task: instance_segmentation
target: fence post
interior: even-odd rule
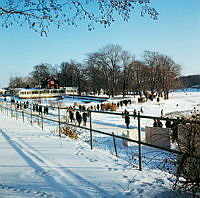
[[[115,139],[114,132],[112,132],[113,137],[113,141],[115,152],[117,158],[118,156],[117,149]]]
[[[31,117],[31,126],[32,124],[32,111],[33,105],[30,105],[30,109]]]
[[[91,111],[89,111],[90,117],[90,141],[91,149],[93,149],[93,144],[92,131],[92,115]]]
[[[60,108],[58,106],[58,117],[59,129],[59,135],[61,138],[61,132],[60,119]]]
[[[12,117],[14,117],[14,110],[15,106],[16,105],[12,104]]]
[[[12,103],[10,103],[10,113],[12,119]]]
[[[39,112],[38,110],[37,117],[38,125],[39,127]]]
[[[18,117],[17,107],[15,107],[16,119],[17,121]]]
[[[8,103],[6,103],[7,113],[7,117],[9,114],[9,108]]]
[[[139,149],[138,147],[139,151],[139,170],[142,171],[142,153],[141,148],[142,150],[141,139],[141,133],[140,118],[140,112],[138,112],[138,140],[139,144],[138,142]]]
[[[22,113],[23,123],[24,121],[24,108],[22,108]]]
[[[42,131],[43,129],[43,109],[41,112],[41,121],[42,123],[41,122],[42,126]]]

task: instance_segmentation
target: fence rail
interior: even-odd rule
[[[37,113],[33,112],[33,106],[31,105],[30,104],[28,108],[24,108],[20,109],[16,108],[16,104],[6,101],[1,100],[0,103],[0,110],[8,115],[9,115],[10,112],[11,117],[16,117],[17,120],[21,115],[21,117],[24,123],[26,116],[30,119],[31,126],[33,123],[34,118],[38,124],[39,126],[41,122],[42,131],[44,127],[44,121],[50,121],[56,123],[57,123],[59,130],[59,136],[61,136],[61,125],[67,125],[73,127],[77,127],[84,130],[89,131],[90,137],[90,145],[92,150],[93,148],[93,133],[98,133],[103,135],[112,137],[113,141],[113,145],[115,153],[116,156],[120,156],[117,149],[116,138],[122,140],[126,140],[126,141],[138,144],[138,159],[139,169],[141,172],[142,168],[142,145],[145,146],[158,149],[172,153],[177,154],[181,154],[181,152],[177,150],[170,149],[155,145],[147,143],[141,140],[141,125],[140,123],[141,119],[152,119],[150,120],[156,119],[165,120],[169,118],[160,117],[156,117],[141,115],[139,113],[136,115],[131,114],[128,116],[137,118],[138,122],[138,140],[135,140],[131,139],[118,135],[114,134],[114,132],[110,133],[105,132],[92,128],[92,114],[95,113],[111,114],[114,115],[122,116],[122,113],[114,112],[107,112],[97,111],[87,110],[88,114],[89,112],[90,118],[89,123],[90,123],[89,127],[82,126],[78,126],[74,124],[68,123],[61,120],[62,117],[61,110],[66,110],[66,108],[54,107],[48,107],[56,110],[57,108],[57,115],[56,113],[52,114],[51,112],[50,116],[52,117],[48,117],[42,113]],[[177,119],[169,119],[173,121]],[[80,109],[76,109],[74,110],[79,110],[80,112]]]

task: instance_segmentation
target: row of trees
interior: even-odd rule
[[[161,54],[157,52],[145,51],[142,60],[135,60],[134,56],[129,52],[123,49],[120,45],[109,44],[95,52],[88,54],[85,63],[78,63],[74,61],[60,63],[62,64],[55,66],[47,64],[42,64],[34,66],[32,72],[26,77],[10,77],[9,88],[24,87],[34,87],[38,86],[43,87],[48,79],[54,78],[55,79],[59,79],[59,85],[64,87],[71,86],[75,86],[79,88],[79,92],[82,92],[98,94],[103,90],[107,95],[113,96],[119,94],[137,93],[141,95],[149,90],[153,94],[163,95],[167,99],[170,91],[179,87],[180,85],[179,79],[181,72],[181,67],[172,60],[169,56]]]

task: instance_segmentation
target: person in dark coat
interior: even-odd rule
[[[99,112],[100,108],[99,104],[97,104],[97,105],[97,109]]]
[[[76,114],[76,119],[78,123],[79,127],[82,121],[82,117],[79,111],[77,111]]]
[[[125,117],[125,122],[127,129],[129,128],[130,120],[129,112],[126,112]]]
[[[42,115],[42,107],[43,106],[39,105],[39,115]]]
[[[163,117],[163,109],[161,109],[161,117]]]
[[[19,109],[19,102],[17,100],[17,109]]]
[[[165,124],[166,128],[171,128],[171,122],[168,117]]]
[[[157,121],[158,120],[154,119],[153,127],[158,127]]]
[[[162,123],[158,118],[157,123],[158,127],[161,127],[162,129],[163,125]]]
[[[48,105],[44,106],[44,116],[45,114],[48,115],[48,106],[46,106]]]
[[[180,120],[178,116],[177,120],[173,121],[172,126],[171,124],[172,134],[172,142],[176,141],[178,138],[178,125],[180,124]]]
[[[78,122],[79,116],[80,112],[79,114],[79,111],[76,111],[75,114],[76,121]]]
[[[133,113],[134,115],[134,120],[137,115],[136,109],[135,108]]]
[[[83,125],[86,126],[87,118],[88,114],[87,116],[87,112],[83,112],[82,116],[83,118]]]
[[[69,117],[71,122],[73,122],[74,118],[74,114],[72,109],[69,109]]]
[[[35,109],[37,113],[39,110],[38,104],[35,104]]]
[[[33,111],[34,113],[35,111],[35,104],[32,105]]]

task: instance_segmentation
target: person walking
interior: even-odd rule
[[[163,109],[161,109],[161,117],[163,117]]]
[[[76,114],[76,119],[78,123],[79,127],[80,126],[82,121],[82,117],[79,111],[77,111]]]
[[[39,115],[42,115],[42,109],[43,109],[41,105],[39,105],[39,109],[38,109],[39,111]]]
[[[163,126],[162,122],[161,122],[159,118],[157,121],[157,126],[162,128]]]
[[[153,128],[154,127],[158,127],[157,119],[154,118]]]
[[[134,120],[136,118],[137,114],[137,113],[135,108],[133,113],[134,115]]]
[[[173,121],[172,126],[171,124],[172,134],[172,142],[173,142],[177,141],[178,137],[178,125],[180,124],[180,120],[178,116],[177,119],[178,120]]]
[[[125,116],[125,122],[127,129],[129,129],[130,119],[129,112],[126,112],[124,116]]]
[[[83,118],[83,126],[86,126],[87,118],[88,114],[87,116],[87,112],[83,112],[82,116]]]
[[[69,116],[71,123],[73,122],[74,118],[74,114],[72,109],[70,109],[69,112]]]
[[[166,128],[171,128],[171,122],[168,117],[165,124]]]

